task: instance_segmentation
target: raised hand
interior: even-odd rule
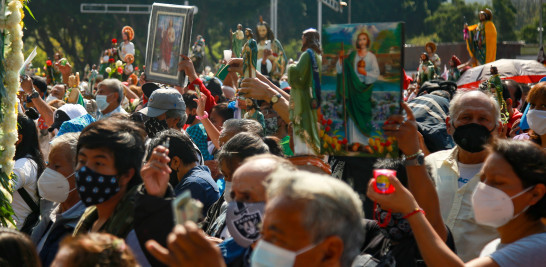
[[[197,99],[194,99],[194,100],[197,104],[198,105],[197,110],[197,116],[201,117],[205,115],[205,108],[207,97],[205,94],[201,93],[201,98]]]
[[[154,240],[147,241],[145,246],[154,257],[168,266],[173,267],[191,266],[194,267],[224,267],[226,266],[220,250],[215,242],[211,242],[197,226],[194,222],[189,221],[182,225],[176,225],[168,237],[167,242],[168,249],[163,247]]]
[[[190,83],[197,79],[198,77],[193,65],[193,61],[188,57],[185,55],[180,55],[182,58],[178,65],[178,71],[185,71],[186,75],[188,75],[188,80],[189,78]]]
[[[256,78],[247,78],[242,81],[240,91],[238,92],[243,93],[245,98],[252,98],[260,100],[270,101],[271,97],[275,95],[276,91],[269,87],[269,85],[263,82]]]
[[[411,109],[405,102],[401,102],[401,105],[407,113],[407,119],[405,119],[403,115],[397,114],[389,116],[387,122],[391,123],[383,126],[383,131],[384,129],[386,135],[395,137],[397,139],[400,150],[406,155],[412,155],[418,152],[420,148],[418,131],[417,130],[417,123]]]
[[[172,171],[168,164],[170,162],[170,158],[168,156],[169,150],[162,146],[159,146],[154,149],[150,158],[146,164],[143,167],[141,171],[141,176],[143,180],[147,193],[150,195],[162,198],[164,197],[169,183],[169,175]]]

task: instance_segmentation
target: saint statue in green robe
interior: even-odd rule
[[[304,31],[303,45],[301,51],[303,52],[297,64],[288,65],[288,82],[291,87],[289,107],[289,114],[293,128],[294,156],[309,155],[316,155],[320,154],[320,145],[318,115],[317,110],[321,104],[317,100],[320,96],[320,89],[316,90],[320,85],[322,69],[322,59],[318,32],[313,29]]]
[[[234,57],[241,57],[242,49],[243,46],[247,40],[245,39],[245,35],[243,31],[243,28],[241,24],[238,24],[237,29],[237,31],[233,32],[231,32],[231,37],[232,47],[231,47]]]
[[[430,61],[427,53],[423,53],[421,56],[421,62],[418,71],[418,78],[417,83],[421,86],[424,82],[429,81],[434,79],[435,75],[435,68],[434,64]]]
[[[277,38],[276,40],[274,33],[269,26],[268,23],[263,21],[262,17],[260,17],[260,22],[257,26],[256,30],[257,30],[256,40],[258,44],[258,58],[262,58],[264,50],[267,49],[271,50],[271,55],[267,58],[271,61],[272,65],[271,71],[268,75],[271,77],[280,76],[273,74],[278,74],[282,75],[286,69],[286,66],[288,59],[280,42]]]
[[[367,31],[361,31],[355,34],[353,46],[356,50],[351,52],[347,58],[342,55],[343,64],[339,60],[336,67],[337,73],[337,78],[336,97],[341,102],[345,98],[347,117],[347,130],[346,137],[349,144],[356,144],[367,145],[372,132],[372,101],[373,85],[381,75],[376,57],[369,49],[372,43],[371,36]],[[344,79],[345,88],[343,88],[343,79]]]

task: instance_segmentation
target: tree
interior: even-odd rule
[[[510,0],[492,0],[493,8],[493,21],[496,27],[498,35],[497,37],[498,41],[517,41],[517,35],[515,30],[516,22],[516,15],[517,11],[516,9]]]
[[[528,43],[538,43],[539,39],[539,34],[537,29],[538,29],[540,22],[539,18],[536,18],[533,23],[530,24],[522,28],[519,33],[519,38],[524,41]],[[546,19],[543,19],[543,23],[542,28],[546,27]],[[545,11],[546,13],[546,5],[545,3],[542,7],[544,13]],[[543,32],[543,44],[544,42],[544,37],[546,37]]]
[[[478,11],[485,7],[477,3],[468,4],[461,0],[453,0],[452,3],[443,3],[434,14],[425,19],[426,29],[426,34],[432,34],[436,33],[441,42],[463,42],[463,29],[465,18],[468,24],[472,25],[478,22]]]

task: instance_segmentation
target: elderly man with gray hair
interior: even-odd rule
[[[41,219],[33,231],[31,238],[36,246],[41,262],[43,266],[49,266],[55,257],[61,240],[66,236],[71,235],[79,220],[86,208],[81,201],[76,188],[75,168],[76,164],[76,149],[79,136],[79,133],[67,133],[58,137],[52,141],[51,148],[48,158],[48,166],[37,181],[39,191],[42,198],[41,205],[42,210]]]
[[[446,120],[447,131],[453,138],[456,144],[455,148],[434,153],[426,157],[424,161],[430,170],[430,177],[434,180],[440,203],[440,211],[445,224],[452,230],[458,256],[465,262],[478,257],[482,248],[491,241],[499,237],[498,232],[493,228],[477,224],[475,219],[471,200],[472,195],[480,180],[479,173],[489,152],[483,148],[492,137],[501,135],[502,129],[499,106],[493,96],[487,92],[477,90],[473,91],[461,91],[455,95],[450,104],[450,115]],[[417,151],[414,155],[405,155],[410,160],[415,159],[415,163],[422,165],[423,161],[421,151]]]
[[[98,110],[96,113],[96,119],[98,120],[107,118],[114,114],[118,113],[127,114],[127,112],[120,106],[124,98],[124,93],[123,84],[119,80],[115,79],[107,79],[97,84],[96,101]]]
[[[341,181],[328,176],[315,174],[303,171],[289,171],[282,169],[276,171],[269,176],[267,186],[267,201],[261,236],[250,257],[251,266],[286,266],[303,267],[312,266],[335,267],[350,267],[358,254],[364,238],[362,230],[362,203],[357,195],[348,185]],[[146,245],[153,255],[169,266],[226,266],[219,248],[204,235],[193,222],[188,222],[183,225],[176,225],[167,242],[171,251],[162,247],[154,241],[149,241]]]

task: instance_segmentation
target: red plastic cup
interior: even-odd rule
[[[374,184],[374,189],[377,193],[384,194],[390,194],[395,192],[395,188],[390,184],[388,177],[391,175],[396,176],[396,171],[387,169],[377,169],[373,171],[373,172],[375,180],[373,184]]]

